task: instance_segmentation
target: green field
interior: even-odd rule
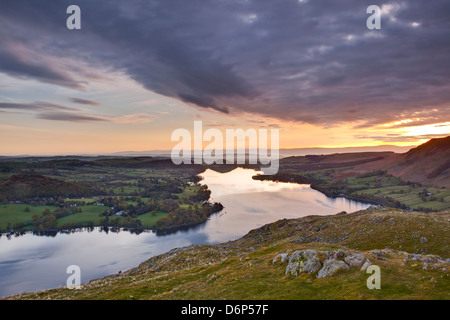
[[[94,222],[96,225],[100,218],[101,220],[100,214],[105,211],[105,206],[99,206],[91,205],[82,207],[82,212],[78,213],[75,213],[56,220],[59,227],[67,223],[83,224],[85,223]]]
[[[13,228],[15,223],[20,223],[25,224],[29,222],[31,223],[31,217],[35,214],[39,215],[46,209],[53,210],[57,207],[47,206],[36,206],[24,204],[7,204],[5,205],[0,205],[0,230],[6,230],[9,222]],[[30,211],[26,213],[25,208],[29,207]]]
[[[151,228],[155,225],[156,221],[163,217],[167,215],[168,213],[160,211],[157,211],[156,215],[154,216],[150,213],[146,213],[138,216],[137,219],[138,219],[142,222],[145,227]]]
[[[431,194],[422,198],[420,193],[423,193],[424,187],[415,187],[404,185],[399,186],[394,186],[378,188],[366,189],[354,192],[359,195],[363,194],[384,197],[389,197],[398,201],[413,209],[427,208],[436,211],[442,211],[450,208],[450,190],[430,187],[424,188]]]

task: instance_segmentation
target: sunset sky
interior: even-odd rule
[[[172,148],[171,133],[178,128],[193,129],[194,120],[202,120],[205,128],[256,128],[279,128],[281,148],[368,146],[391,144],[402,146],[417,145],[431,138],[450,136],[450,2],[446,0],[420,1],[373,1],[357,0],[337,1],[303,0],[137,0],[126,1],[106,0],[1,0],[0,5],[0,155],[108,153],[121,151],[166,150]],[[366,8],[373,3],[382,9],[381,30],[368,30]],[[81,30],[67,30],[67,7],[73,3],[81,8]]]

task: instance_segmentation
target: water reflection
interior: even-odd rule
[[[65,285],[67,277],[66,267],[73,264],[80,266],[83,282],[134,267],[152,256],[166,252],[173,248],[196,244],[214,244],[239,238],[255,228],[283,218],[295,218],[310,215],[328,215],[343,211],[350,212],[366,208],[368,205],[342,198],[332,199],[306,185],[255,180],[251,178],[257,173],[253,170],[239,168],[227,173],[218,173],[209,169],[201,174],[203,183],[209,186],[213,200],[221,202],[225,208],[220,212],[211,216],[206,223],[186,230],[180,230],[170,235],[158,236],[152,232],[144,232],[139,235],[124,231],[116,232],[103,232],[100,227],[92,230],[65,234],[59,233],[53,237],[41,237],[28,233],[19,237],[0,237],[0,297],[27,291],[41,290]]]

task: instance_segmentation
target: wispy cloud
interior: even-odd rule
[[[83,85],[78,81],[74,80],[72,76],[67,72],[59,69],[44,59],[35,59],[40,54],[37,53],[31,48],[10,39],[4,38],[0,47],[0,70],[4,73],[22,78],[29,78],[48,83],[75,89],[82,89]]]
[[[137,113],[135,114],[130,114],[118,117],[115,117],[111,119],[113,121],[117,123],[129,124],[136,123],[145,123],[150,122],[158,118],[154,115],[143,113]]]
[[[76,108],[68,106],[42,101],[36,101],[38,102],[30,103],[18,103],[0,102],[0,109],[19,110],[39,111],[48,110],[60,110],[77,111],[81,111],[81,109]]]
[[[87,99],[72,97],[70,97],[69,100],[74,103],[82,104],[83,105],[99,106],[103,105],[101,103],[91,100]]]
[[[56,121],[79,122],[92,122],[107,121],[109,120],[98,116],[80,114],[64,112],[45,112],[37,115],[36,117],[40,119],[51,120]]]

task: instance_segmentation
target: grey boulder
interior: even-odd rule
[[[332,275],[339,270],[347,270],[351,268],[344,262],[339,260],[329,259],[327,259],[324,263],[323,267],[319,271],[317,277],[318,278],[324,278]]]

